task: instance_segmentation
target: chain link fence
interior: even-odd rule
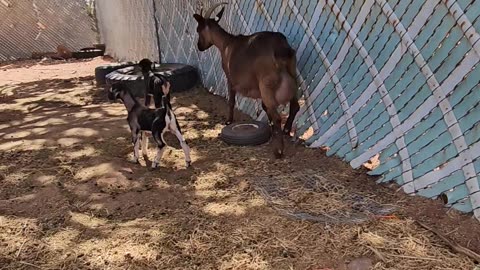
[[[97,40],[97,33],[92,15],[88,12],[85,0],[2,0],[0,4],[0,61],[12,60],[30,58],[33,53],[55,52],[58,45],[63,45],[73,51],[86,47],[91,47]]]
[[[480,1],[452,0],[376,0],[354,1],[342,0],[302,1],[230,0],[220,25],[233,34],[246,34],[266,30],[283,32],[297,51],[298,75],[304,103],[297,117],[296,126],[298,135],[314,130],[306,143],[311,147],[328,146],[327,155],[336,155],[357,168],[377,156],[380,164],[369,173],[381,176],[379,182],[396,181],[407,194],[416,194],[431,198],[443,197],[447,205],[464,212],[472,212],[480,219],[480,193],[478,177],[480,173],[480,93],[479,88],[480,34]],[[126,1],[100,0],[99,19],[102,35],[113,54],[123,59],[136,60],[141,57],[155,57],[156,48],[160,47],[162,61],[187,63],[198,67],[202,74],[204,85],[216,94],[226,96],[226,79],[222,70],[218,51],[213,48],[200,54],[196,47],[196,23],[191,15],[200,10],[199,2],[184,0],[168,1]],[[240,96],[237,100],[237,107],[256,118],[257,102]],[[109,17],[117,17],[122,23],[122,28],[114,23]],[[206,8],[219,1],[205,1]],[[111,44],[114,40],[122,44]]]

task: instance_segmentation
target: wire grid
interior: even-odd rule
[[[0,61],[23,59],[32,57],[32,53],[56,52],[58,45],[63,45],[73,51],[92,46],[96,41],[96,31],[93,19],[89,15],[87,11],[87,6],[84,0],[74,0],[70,1],[54,0],[14,1],[0,1]]]
[[[480,171],[480,97],[479,93],[480,69],[476,67],[480,61],[480,19],[480,2],[472,0],[372,0],[360,1],[344,0],[300,1],[230,0],[220,25],[233,34],[249,34],[259,31],[279,31],[286,35],[290,43],[297,51],[297,63],[298,79],[304,103],[295,122],[298,137],[313,128],[313,134],[306,142],[309,147],[328,146],[327,154],[341,157],[356,169],[378,154],[380,165],[369,173],[380,176],[380,182],[396,181],[407,193],[433,198],[445,195],[448,206],[464,212],[472,212],[480,219],[480,190],[478,178]],[[181,0],[162,3],[155,0],[157,4],[156,18],[158,22],[162,57],[163,62],[185,62],[196,66],[201,72],[204,85],[213,93],[227,97],[227,85],[218,49],[212,48],[205,52],[199,52],[196,47],[197,37],[193,13],[200,11],[200,2]],[[236,103],[238,108],[256,119],[259,111],[258,101],[238,96]],[[203,2],[205,9],[221,0]],[[265,114],[261,109],[258,118],[265,120]]]
[[[295,173],[257,177],[251,181],[254,188],[270,206],[281,214],[294,219],[305,220],[329,224],[355,224],[367,222],[378,216],[388,215],[395,211],[396,207],[392,205],[381,205],[370,198],[366,196],[352,192],[344,186],[323,177],[321,172],[308,171]]]

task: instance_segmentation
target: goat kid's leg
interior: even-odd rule
[[[153,168],[157,168],[159,165],[160,161],[162,158],[164,152],[166,148],[166,145],[164,144],[157,146],[157,153],[155,157],[151,167]]]
[[[183,136],[179,125],[177,120],[175,117],[174,121],[171,121],[170,128],[172,133],[174,133],[179,141],[184,153],[185,157],[185,163],[187,168],[190,167],[191,163],[190,153],[190,149]]]
[[[157,132],[153,135],[156,142],[157,144],[157,152],[155,157],[152,163],[151,167],[154,168],[158,167],[161,159],[162,159],[163,155],[164,152],[166,148],[166,144],[163,138],[163,135],[165,131],[165,128],[161,133]],[[153,130],[152,133],[153,134]]]
[[[147,93],[146,93],[144,97],[144,103],[145,107],[149,108],[151,103],[151,95]]]
[[[228,86],[229,96],[229,100],[228,104],[229,106],[228,117],[226,122],[225,125],[229,125],[232,123],[233,123],[234,110],[236,98],[236,93],[232,88],[231,84],[229,82]]]
[[[134,147],[134,157],[132,161],[134,163],[138,163],[139,157],[139,151],[141,139],[140,133],[138,130],[134,130],[133,132],[132,130],[132,140]]]
[[[285,124],[283,131],[286,135],[289,135],[291,131],[293,122],[297,113],[298,113],[300,106],[297,97],[293,97],[290,101],[289,115]]]
[[[144,157],[148,157],[148,137],[145,131],[142,131],[141,134],[141,146],[142,154]]]

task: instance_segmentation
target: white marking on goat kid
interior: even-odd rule
[[[168,130],[167,127],[169,126],[166,126],[160,135],[160,139],[162,143],[162,146],[157,146],[157,153],[152,164],[152,168],[156,168],[159,165],[161,158],[162,160],[163,154],[167,146],[164,139],[164,133]]]
[[[139,135],[138,137],[137,135],[136,140],[134,144],[134,157],[133,161],[134,163],[138,163],[139,158],[139,154],[140,140]]]
[[[190,153],[190,149],[178,127],[177,124],[176,118],[172,110],[170,112],[172,119],[170,122],[169,126],[167,126],[170,130],[177,138],[183,150],[185,157],[185,161],[186,167],[189,167],[191,163]]]
[[[142,131],[141,134],[141,147],[142,153],[144,156],[148,156],[148,137],[146,132],[144,131]]]

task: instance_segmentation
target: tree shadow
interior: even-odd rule
[[[324,152],[290,144],[285,159],[274,160],[268,143],[254,147],[229,146],[217,138],[227,114],[228,107],[224,99],[200,89],[173,94],[173,104],[183,132],[192,151],[193,164],[191,168],[185,169],[183,153],[175,136],[165,135],[169,146],[159,169],[151,170],[143,159],[139,165],[128,162],[133,150],[124,107],[120,103],[108,104],[103,88],[87,85],[91,76],[77,82],[63,82],[56,80],[16,85],[12,100],[0,114],[0,260],[7,267],[18,269],[42,268],[91,269],[119,268],[124,269],[205,269],[234,268],[307,269],[313,266],[332,267],[338,258],[346,255],[337,253],[346,249],[355,241],[356,233],[341,243],[332,243],[337,234],[343,233],[341,226],[326,227],[322,225],[286,219],[270,209],[250,184],[258,176],[295,172],[310,167],[325,173],[325,177],[351,184],[350,188],[369,191],[378,196],[391,201],[394,196],[391,190],[377,185],[367,177],[337,159],[324,157]],[[236,110],[236,121],[249,120],[248,116]],[[150,138],[149,159],[153,158],[155,149]]]

